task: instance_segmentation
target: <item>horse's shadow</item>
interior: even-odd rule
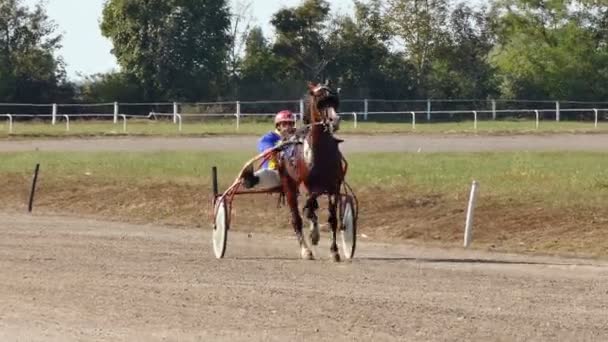
[[[363,256],[348,260],[343,260],[348,262],[367,261],[381,261],[394,262],[396,261],[435,264],[451,264],[449,263],[462,264],[513,265],[532,265],[555,266],[590,266],[590,264],[576,263],[565,263],[551,262],[533,261],[511,260],[486,259],[478,258],[430,258],[408,257],[369,257]],[[231,259],[237,260],[248,261],[274,260],[277,261],[298,261],[303,260],[296,256],[236,256]],[[325,258],[321,257],[316,257],[315,261],[325,261]]]
[[[429,258],[405,257],[369,257],[363,256],[347,260],[343,260],[339,264],[348,264],[369,261],[404,262],[414,263],[435,264],[460,264],[483,265],[520,265],[553,266],[598,266],[594,264],[578,263],[568,263],[537,261],[509,260],[488,259],[474,258]],[[323,262],[330,260],[323,257],[315,256],[315,260],[303,260],[297,256],[235,256],[230,259],[242,261],[261,261],[265,260],[303,262]]]
[[[369,261],[396,261],[431,264],[468,264],[491,265],[528,265],[551,266],[589,266],[589,264],[581,263],[568,263],[537,261],[511,260],[486,259],[478,258],[423,258],[402,256],[390,257],[362,256],[356,257],[351,260],[343,260],[348,262]],[[237,260],[250,261],[270,260],[281,261],[301,261],[302,259],[297,256],[236,256],[231,259]],[[317,256],[314,261],[325,261],[325,258]]]
[[[586,266],[589,264],[565,263],[534,261],[510,260],[487,259],[477,258],[429,258],[407,257],[359,257],[358,260],[379,261],[407,261],[409,262],[447,264],[451,263],[464,264],[484,264],[507,265],[534,265],[557,266]]]
[[[280,256],[236,256],[234,257],[230,258],[234,260],[249,261],[257,261],[266,260],[285,261],[295,261],[300,260],[302,259],[298,257]]]

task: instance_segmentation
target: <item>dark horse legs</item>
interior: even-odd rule
[[[286,192],[286,198],[292,217],[292,225],[294,229],[297,239],[301,249],[301,256],[303,259],[312,260],[313,258],[312,252],[303,236],[302,229],[303,223],[302,218],[299,212],[297,194],[297,186],[295,182],[291,180],[285,179],[287,191]]]
[[[307,218],[311,221],[312,225],[310,235],[311,241],[313,246],[317,246],[320,239],[320,236],[318,224],[318,218],[315,211],[319,208],[317,199],[318,195],[314,194],[310,194],[308,199],[304,207],[304,213]]]
[[[340,261],[340,257],[337,242],[338,215],[337,214],[339,202],[339,193],[337,194],[328,194],[328,209],[329,213],[328,218],[328,222],[331,229],[331,236],[330,255],[333,261]],[[311,240],[313,245],[317,245],[319,240],[318,222],[318,218],[316,214],[316,209],[318,209],[317,199],[319,195],[317,194],[310,194],[308,199],[304,208],[306,217],[313,222],[313,228],[311,232]]]
[[[340,261],[340,256],[336,242],[336,238],[338,223],[337,211],[339,195],[328,195],[329,203],[329,211],[328,222],[331,228],[331,242],[330,251],[331,257],[333,261]]]

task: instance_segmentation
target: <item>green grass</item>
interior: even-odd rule
[[[237,131],[235,120],[224,119],[201,121],[193,121],[189,118],[184,118],[181,133],[177,125],[168,120],[162,120],[128,119],[125,132],[122,120],[115,124],[108,121],[72,120],[68,132],[65,121],[61,120],[54,126],[47,122],[16,122],[13,127],[13,131],[10,135],[8,124],[5,120],[0,121],[0,138],[13,137],[54,137],[77,136],[124,135],[148,135],[167,136],[221,134],[261,134],[272,128],[270,121],[263,121],[246,118],[242,120]],[[346,116],[341,128],[341,133],[349,134],[353,133],[370,134],[393,133],[407,133],[412,134],[423,133],[506,134],[530,134],[560,132],[608,132],[608,125],[600,123],[596,129],[592,122],[583,122],[567,121],[557,122],[550,120],[540,122],[540,126],[536,130],[534,121],[527,120],[519,121],[479,121],[476,131],[472,121],[468,121],[448,123],[428,123],[424,121],[419,121],[413,130],[410,119],[405,117],[402,123],[384,123],[359,121],[356,129],[350,119]]]
[[[432,154],[398,153],[351,154],[347,156],[349,163],[348,180],[355,188],[390,192],[396,189],[409,189],[426,193],[441,193],[451,195],[466,195],[472,180],[479,180],[482,193],[504,199],[512,198],[526,202],[553,205],[602,205],[608,201],[608,154],[575,152],[569,153],[505,153],[442,153]],[[108,180],[126,180],[137,183],[160,183],[169,181],[200,186],[205,192],[209,187],[211,166],[218,166],[220,178],[220,187],[224,188],[233,180],[245,161],[251,157],[252,153],[181,152],[127,153],[75,153],[43,152],[23,153],[0,153],[0,174],[31,174],[36,163],[41,163],[41,176],[58,179],[69,177],[88,178],[92,185]]]

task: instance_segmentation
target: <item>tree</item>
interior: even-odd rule
[[[501,81],[501,90],[504,96],[514,98],[530,98],[534,99],[547,98],[566,100],[570,99],[587,100],[602,98],[608,95],[608,53],[601,43],[601,33],[590,19],[590,12],[577,1],[563,1],[533,2],[521,0],[496,1],[494,10],[498,13],[498,43],[491,54],[491,61],[497,67]]]
[[[0,5],[0,101],[9,102],[48,102],[61,101],[71,97],[73,93],[72,86],[66,82],[64,64],[61,58],[57,58],[53,55],[60,46],[62,35],[55,33],[56,28],[54,24],[48,17],[45,10],[40,3],[36,5],[31,9],[23,5],[21,0],[1,0]]]
[[[405,56],[413,66],[416,73],[415,77],[416,85],[418,86],[420,95],[427,95],[426,85],[428,72],[431,68],[431,61],[435,52],[437,47],[442,45],[445,38],[445,34],[444,29],[448,14],[448,9],[447,0],[387,0],[386,17],[392,31],[394,31],[399,43],[402,47]]]
[[[237,1],[232,16],[230,31],[231,42],[227,61],[228,67],[228,74],[230,87],[234,93],[235,98],[239,97],[239,82],[243,60],[243,55],[246,43],[251,30],[251,26],[252,18],[250,14],[251,2],[247,2]]]
[[[332,50],[338,51],[334,60],[328,66],[328,74],[338,77],[337,81],[344,90],[345,96],[385,98],[412,95],[406,84],[411,83],[411,66],[397,55],[389,51],[388,44],[391,34],[381,11],[381,0],[373,0],[366,4],[355,0],[355,9],[354,18],[347,16],[340,16],[337,20],[337,27],[330,38],[330,42],[333,46]]]
[[[116,72],[111,73],[90,75],[85,77],[84,81],[80,86],[80,101],[87,103],[96,102],[110,102],[119,101],[123,102],[138,101],[142,99],[142,90],[138,87],[138,83],[127,74]]]
[[[230,21],[230,13],[225,0],[108,0],[104,6],[101,27],[102,33],[113,42],[113,53],[124,71],[134,77],[144,90],[144,97],[149,100],[167,99],[182,100],[197,100],[202,97],[211,99],[220,95],[226,82],[226,65],[227,55],[231,40],[229,33]]]
[[[281,58],[274,54],[267,39],[264,36],[261,28],[257,25],[249,32],[245,46],[245,55],[241,64],[241,79],[239,87],[242,90],[241,95],[241,99],[278,99],[295,96],[289,90],[291,86],[286,86],[290,79],[289,72],[289,66],[285,58]]]
[[[430,97],[439,98],[471,98],[480,99],[498,96],[498,91],[495,79],[495,70],[486,58],[493,47],[495,34],[492,28],[491,14],[487,13],[485,7],[475,10],[461,2],[450,14],[447,23],[445,39],[437,46],[436,51],[431,61],[431,68],[428,83]]]
[[[277,33],[273,49],[276,55],[287,60],[290,65],[292,78],[307,80],[323,78],[325,67],[335,58],[335,51],[332,51],[327,39],[331,31],[326,22],[330,11],[329,3],[324,0],[305,0],[300,6],[293,8],[283,8],[273,15],[271,23],[275,28]]]

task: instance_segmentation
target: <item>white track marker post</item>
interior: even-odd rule
[[[539,112],[538,110],[534,110],[535,114],[535,126],[537,130],[539,127],[539,123],[540,117]]]
[[[474,211],[476,200],[478,188],[478,182],[474,180],[472,183],[468,205],[466,217],[465,227],[464,242],[464,248],[468,248],[472,240],[472,235],[473,221]]]

